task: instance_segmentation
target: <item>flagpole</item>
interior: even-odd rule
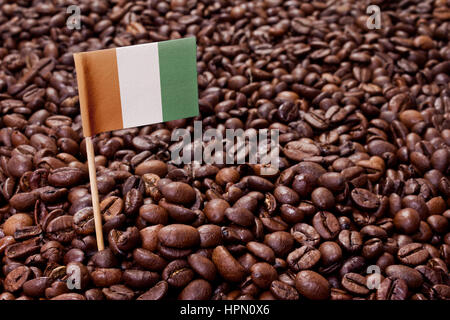
[[[85,139],[86,143],[86,147],[88,164],[88,169],[89,173],[90,181],[91,192],[94,217],[96,236],[98,251],[104,250],[104,245],[102,225],[102,219],[100,211],[98,191],[96,175],[95,158],[94,149],[92,139],[89,135]]]

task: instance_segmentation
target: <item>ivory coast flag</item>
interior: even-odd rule
[[[198,96],[196,58],[196,45],[195,38],[186,38],[174,40],[109,49],[74,54],[74,58],[77,76],[81,112],[84,136],[90,136],[103,132],[185,118],[198,115]]]

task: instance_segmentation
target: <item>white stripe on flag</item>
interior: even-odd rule
[[[127,47],[117,48],[116,51],[119,83],[123,123],[123,128],[135,127],[163,121],[161,95],[158,47],[157,43],[146,44]]]

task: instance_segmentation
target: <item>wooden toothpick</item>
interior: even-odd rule
[[[96,176],[95,157],[93,143],[91,137],[86,137],[86,148],[87,154],[89,175],[90,181],[91,192],[94,217],[96,236],[98,251],[104,250],[104,245],[102,225],[102,220],[99,201],[97,182]]]

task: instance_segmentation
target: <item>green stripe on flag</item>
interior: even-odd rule
[[[162,108],[163,122],[168,121],[196,116],[199,114],[198,107],[198,94],[197,77],[196,54],[196,43],[195,38],[188,38],[159,42],[158,47],[160,74]]]

